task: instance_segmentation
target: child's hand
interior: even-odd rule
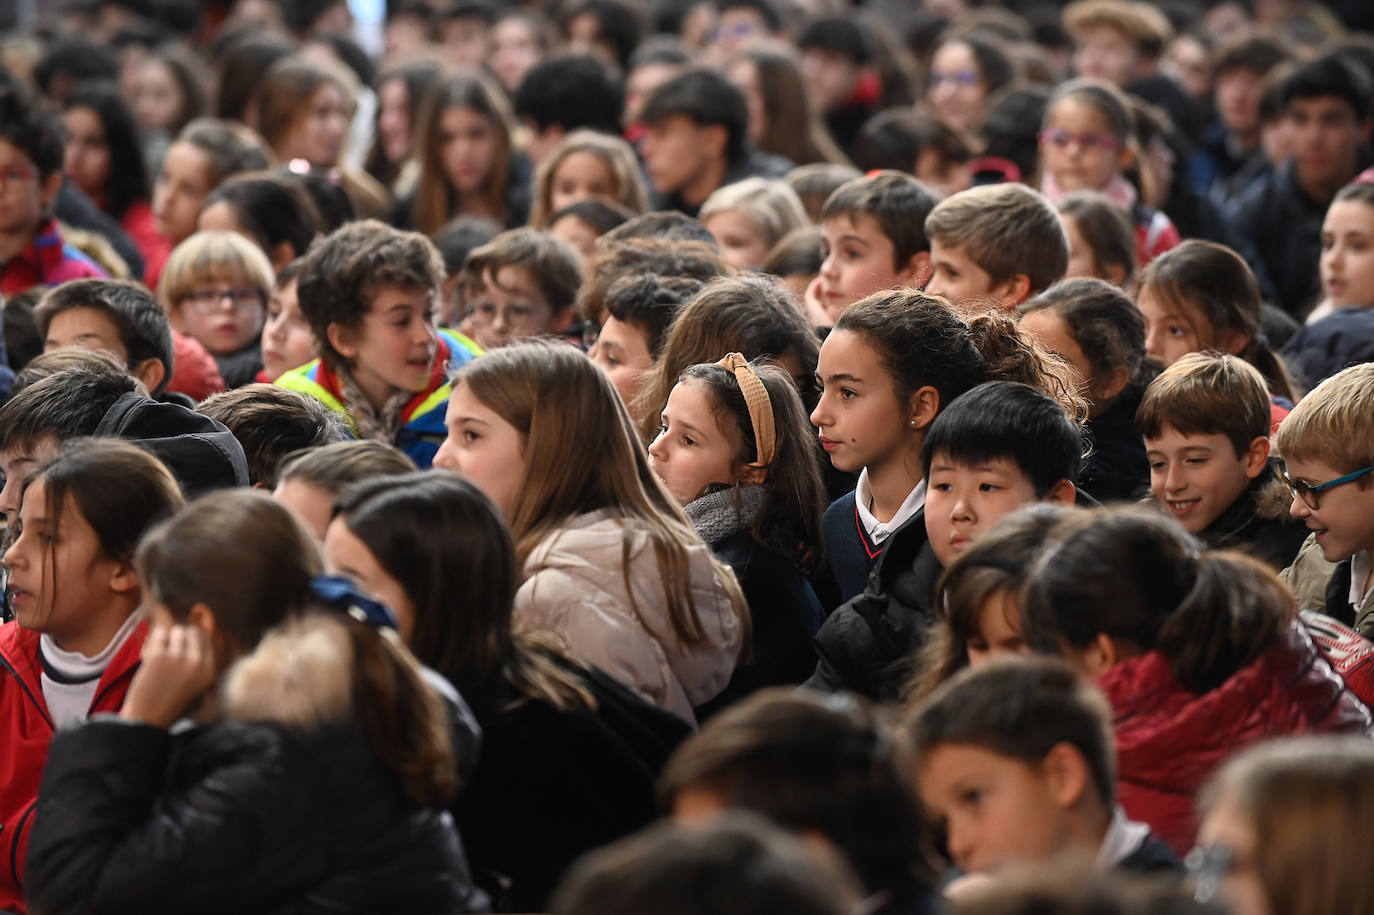
[[[839,315],[828,314],[824,304],[823,278],[818,274],[808,285],[803,296],[804,312],[807,319],[813,327],[824,328],[833,327]]]
[[[197,705],[204,694],[214,685],[217,676],[213,649],[208,636],[201,628],[191,625],[177,625],[170,627],[158,627],[151,631],[143,647],[141,665],[134,677],[120,714],[122,718],[164,728],[168,727]]]

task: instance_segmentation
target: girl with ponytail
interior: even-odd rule
[[[1144,821],[1181,856],[1191,848],[1196,830],[1192,804],[1198,790],[1225,758],[1238,749],[1268,737],[1307,732],[1368,732],[1371,714],[1322,659],[1304,623],[1297,618],[1292,596],[1265,564],[1238,553],[1208,550],[1166,517],[1147,509],[1129,506],[1068,520],[1050,533],[1052,543],[1030,569],[1022,606],[1022,635],[1037,651],[1060,655],[1098,682],[1112,704],[1119,771],[1117,796],[1130,817]]]

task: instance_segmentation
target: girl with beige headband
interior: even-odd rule
[[[711,704],[715,709],[764,686],[802,683],[817,661],[810,643],[823,618],[822,607],[805,576],[816,564],[825,498],[805,410],[789,375],[775,366],[749,363],[740,353],[732,353],[716,363],[690,366],[680,377],[662,412],[662,430],[649,449],[650,467],[687,514],[699,536],[734,570],[751,611],[754,643],[753,661],[738,668],[725,692]]]

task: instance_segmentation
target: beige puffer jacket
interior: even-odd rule
[[[745,629],[740,610],[733,605],[704,544],[689,549],[690,594],[706,634],[706,643],[689,648],[675,636],[669,619],[665,591],[655,555],[646,534],[626,531],[620,521],[600,511],[578,516],[538,545],[525,562],[525,580],[515,598],[515,620],[527,628],[549,630],[560,636],[573,651],[662,708],[695,723],[693,708],[716,696],[727,684],[741,652]],[[623,571],[623,542],[629,536],[629,591]]]

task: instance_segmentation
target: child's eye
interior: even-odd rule
[[[934,491],[944,493],[952,491],[952,484],[945,482],[931,484],[929,488]]]
[[[1165,469],[1166,463],[1162,461],[1155,461],[1148,464],[1150,471],[1161,471]]]
[[[840,391],[842,399],[850,399],[858,396],[857,392],[847,388],[841,388]]]
[[[995,492],[999,491],[1004,487],[991,483],[982,483],[979,488],[981,492]]]
[[[1207,463],[1207,458],[1203,457],[1192,457],[1185,459],[1185,463],[1193,465],[1201,465]]]
[[[960,800],[965,804],[969,806],[977,806],[981,801],[984,793],[979,789],[969,789],[960,794]]]
[[[1182,337],[1186,335],[1185,329],[1177,325],[1170,325],[1165,329],[1169,335],[1175,337]]]
[[[683,435],[680,440],[686,445],[690,447],[695,447],[697,443],[689,436]]]
[[[471,443],[475,441],[480,437],[475,431],[470,430],[466,430],[461,433],[464,442]]]

